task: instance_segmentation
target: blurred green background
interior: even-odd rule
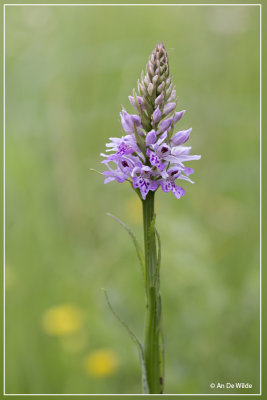
[[[144,297],[140,268],[130,239],[120,226],[105,214],[111,212],[126,222],[142,241],[141,209],[138,198],[127,184],[103,184],[103,178],[88,168],[102,169],[99,154],[110,136],[120,136],[119,116],[120,104],[131,110],[127,100],[157,40],[163,40],[169,54],[170,68],[179,94],[179,108],[188,110],[180,124],[181,128],[193,127],[190,143],[194,154],[202,154],[201,161],[189,163],[195,170],[195,186],[185,183],[186,195],[181,201],[159,191],[157,196],[158,229],[161,235],[163,255],[161,278],[166,349],[166,393],[221,393],[230,391],[208,388],[211,382],[250,382],[254,388],[239,393],[259,393],[259,7],[6,7],[6,393],[141,393],[139,361],[136,350],[124,330],[109,312],[101,288],[108,290],[112,304],[140,338],[143,333]]]

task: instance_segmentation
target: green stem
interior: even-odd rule
[[[145,328],[144,354],[149,388],[151,394],[158,394],[163,393],[163,355],[161,343],[161,303],[159,287],[159,280],[157,264],[156,241],[155,231],[152,223],[154,216],[154,192],[149,191],[145,200],[142,201],[143,207],[144,242],[145,251],[146,289],[146,305]]]

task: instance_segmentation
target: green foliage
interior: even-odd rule
[[[144,352],[143,347],[141,343],[135,334],[129,327],[124,320],[123,321],[117,313],[116,313],[111,305],[110,301],[107,294],[106,289],[105,291],[105,295],[107,302],[108,305],[112,313],[122,325],[126,330],[132,340],[136,346],[138,351],[141,365],[142,375],[142,382],[143,394],[147,394],[150,393],[148,384],[147,379],[146,364],[145,366]]]
[[[122,226],[124,227],[124,228],[128,233],[132,240],[135,247],[137,256],[141,267],[144,281],[145,283],[145,267],[144,256],[143,251],[140,245],[137,240],[135,235],[131,229],[117,217],[109,213],[106,214],[111,217],[115,220]]]

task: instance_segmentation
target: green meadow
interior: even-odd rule
[[[159,190],[156,196],[157,225],[162,244],[161,284],[166,354],[166,393],[259,393],[259,212],[260,188],[259,7],[29,7],[6,7],[5,57],[6,75],[6,131],[5,158],[6,218],[5,315],[6,393],[25,393],[141,393],[141,376],[137,351],[124,329],[109,311],[102,288],[106,289],[116,310],[142,340],[145,302],[141,270],[130,238],[120,225],[105,213],[110,212],[128,224],[142,242],[141,202],[128,183],[103,185],[103,177],[90,169],[104,170],[100,155],[108,139],[122,134],[119,117],[121,103],[132,112],[128,99],[157,41],[163,41],[168,52],[170,67],[179,97],[178,110],[187,110],[177,129],[193,128],[189,143],[193,154],[202,154],[202,160],[188,163],[195,171],[193,184],[182,182],[187,194],[180,200]],[[211,389],[210,383],[242,382],[252,384],[252,389]]]

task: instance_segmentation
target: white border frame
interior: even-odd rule
[[[262,396],[262,4],[245,4],[164,4],[115,4],[117,3],[109,4],[62,4],[3,4],[3,395],[6,396],[215,396]],[[99,7],[104,6],[108,7],[117,6],[123,7],[128,6],[156,6],[160,7],[195,6],[249,6],[260,7],[260,172],[260,253],[260,325],[260,393],[255,394],[253,393],[217,393],[195,394],[126,394],[50,394],[46,393],[36,394],[11,394],[5,392],[5,7],[22,7],[24,6],[49,6],[80,6]]]

